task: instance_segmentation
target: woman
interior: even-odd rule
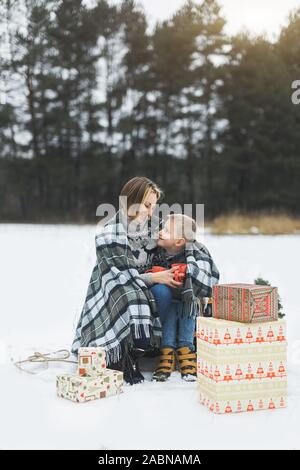
[[[161,325],[159,320],[156,302],[149,288],[149,274],[143,274],[150,266],[151,253],[155,250],[157,243],[157,234],[160,227],[158,219],[153,216],[153,211],[162,194],[160,188],[152,181],[145,177],[135,177],[126,183],[120,194],[127,202],[127,209],[123,205],[119,211],[103,228],[100,234],[96,236],[96,247],[97,261],[92,273],[84,306],[77,327],[74,341],[72,347],[72,352],[77,354],[80,346],[103,347],[106,351],[109,368],[123,370],[125,381],[132,384],[140,382],[144,379],[138,367],[138,359],[153,345],[157,344],[157,339],[161,334]],[[151,274],[151,284],[162,284],[172,287],[177,287],[181,284],[173,280],[173,269]]]

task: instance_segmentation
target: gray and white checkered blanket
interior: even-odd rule
[[[76,330],[75,337],[72,347],[72,353],[77,354],[79,347],[86,346],[94,347],[99,346],[105,348],[107,355],[107,362],[110,363],[118,361],[127,347],[132,346],[135,338],[150,338],[153,345],[158,344],[157,340],[161,335],[161,325],[158,317],[156,305],[153,295],[141,279],[128,241],[126,228],[125,230],[119,211],[102,229],[95,239],[97,260],[91,276],[84,306]]]

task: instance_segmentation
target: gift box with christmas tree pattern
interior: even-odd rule
[[[197,372],[199,385],[200,401],[215,412],[221,413],[232,411],[241,411],[277,408],[286,406],[287,388],[287,358],[286,325],[285,321],[281,320],[260,324],[242,324],[237,322],[200,317],[197,320]]]
[[[282,378],[277,378],[266,380],[256,379],[250,382],[243,380],[235,383],[231,382],[215,382],[201,375],[198,383],[199,389],[199,397],[200,403],[208,407],[212,412],[216,413],[249,412],[259,410],[272,410],[278,408],[283,408],[287,406],[287,381],[286,377]]]
[[[280,343],[279,345],[258,345],[251,347],[245,345],[238,347],[217,347],[212,351],[210,346],[203,344],[198,347],[197,371],[198,375],[206,376],[217,382],[220,381],[236,381],[258,379],[281,378],[286,376],[286,372],[287,352],[285,344]]]
[[[259,324],[253,323],[249,324],[213,318],[198,317],[197,322],[197,340],[214,346],[253,345],[261,344],[286,343],[286,323],[284,319],[272,322]]]

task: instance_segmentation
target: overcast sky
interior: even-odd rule
[[[219,4],[222,5],[224,14],[228,21],[227,30],[228,34],[233,34],[245,27],[251,32],[255,34],[266,32],[269,38],[273,38],[277,36],[281,26],[286,23],[286,19],[290,11],[295,8],[300,8],[300,0],[219,0]],[[144,5],[149,17],[153,20],[160,20],[168,18],[174,12],[186,1],[184,0],[138,0]]]

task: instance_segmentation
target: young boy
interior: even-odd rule
[[[164,227],[159,234],[158,248],[152,259],[152,266],[160,266],[166,268],[166,271],[149,273],[152,279],[148,278],[148,283],[155,299],[162,325],[162,347],[160,361],[153,375],[153,380],[160,381],[166,381],[175,368],[175,359],[177,359],[182,378],[187,381],[196,381],[196,354],[194,346],[195,320],[199,312],[199,302],[201,297],[211,297],[212,287],[219,280],[219,273],[206,247],[196,241],[196,222],[191,218],[181,214],[174,214],[169,217]],[[186,274],[184,280],[179,276],[174,281],[174,273],[177,267],[172,267],[173,264],[186,264]]]

